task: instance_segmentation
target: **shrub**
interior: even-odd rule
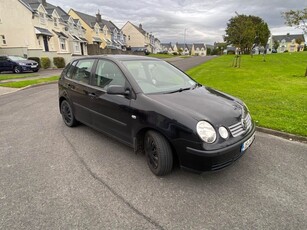
[[[49,58],[47,57],[41,57],[41,64],[42,68],[46,69],[50,67],[51,66],[51,62]]]
[[[227,54],[232,55],[236,54],[235,53],[235,51],[234,50],[231,50],[227,51]]]
[[[178,55],[178,53],[177,52],[173,52],[173,55]]]
[[[284,53],[287,53],[288,51],[289,50],[285,50]]]
[[[54,65],[58,68],[64,68],[65,66],[65,61],[63,57],[54,57],[53,60]]]
[[[30,57],[27,59],[35,61],[38,63],[39,69],[41,66],[40,58],[38,57]]]

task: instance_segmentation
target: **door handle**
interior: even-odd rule
[[[96,94],[94,93],[89,93],[87,94],[91,97],[96,97]]]
[[[73,89],[75,88],[75,86],[71,84],[68,83],[68,88]]]

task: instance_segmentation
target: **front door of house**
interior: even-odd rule
[[[44,49],[47,53],[49,51],[48,38],[46,35],[43,35]]]
[[[80,43],[81,47],[81,54],[84,55],[84,46],[83,48],[84,44],[85,43]]]

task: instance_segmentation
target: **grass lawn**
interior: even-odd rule
[[[4,80],[17,79],[23,78],[34,77],[38,76],[38,73],[22,73],[20,74],[0,74],[0,81]]]
[[[147,56],[151,57],[160,58],[160,59],[169,58],[176,57],[174,55],[168,54],[155,54],[151,53]]]
[[[14,82],[0,83],[0,86],[4,87],[17,88],[22,88],[31,85],[39,84],[44,83],[57,81],[59,78],[59,76],[52,76],[54,77],[45,78],[41,78],[30,80],[18,81]]]
[[[274,54],[266,55],[266,62],[262,62],[262,56],[258,55],[252,58],[248,55],[241,57],[241,68],[233,68],[232,63],[235,55],[226,55],[211,60],[201,65],[187,71],[187,73],[199,82],[203,84],[230,94],[240,98],[247,104],[254,120],[256,121],[258,126],[265,127],[290,133],[307,136],[307,77],[304,76],[307,65],[307,52],[301,52],[297,53],[292,53]]]

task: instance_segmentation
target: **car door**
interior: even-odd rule
[[[88,94],[90,86],[90,80],[92,69],[95,63],[95,59],[90,59],[81,59],[76,61],[71,64],[71,67],[67,71],[66,75],[66,79],[64,83],[64,87],[65,87],[67,91],[68,97],[73,108],[74,114],[77,120],[88,125],[92,125],[92,114],[90,109],[91,105],[91,98],[89,94]]]
[[[12,69],[10,60],[5,56],[0,56],[0,71],[10,71]]]
[[[132,144],[131,125],[132,114],[130,110],[130,97],[122,95],[112,95],[107,93],[107,88],[113,85],[122,86],[131,89],[131,88],[123,73],[117,65],[113,62],[109,60],[99,59],[97,63],[92,82],[93,87],[89,93],[91,96],[92,107],[93,113],[93,123],[94,127],[100,130],[129,144]]]

